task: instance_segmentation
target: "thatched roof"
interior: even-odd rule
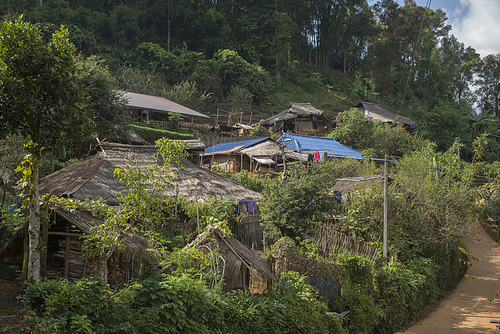
[[[257,253],[242,243],[236,238],[233,236],[225,236],[221,231],[217,230],[208,229],[199,236],[198,237],[195,242],[199,245],[205,244],[207,240],[215,240],[217,243],[217,247],[220,247],[226,257],[226,276],[237,276],[241,270],[240,266],[242,265],[237,257],[230,257],[226,255],[236,252],[235,253],[246,262],[246,264],[256,270],[261,277],[260,278],[268,280],[272,278],[271,265]],[[233,261],[228,261],[228,259],[233,259]],[[231,247],[227,247],[228,243]]]
[[[149,143],[144,139],[137,134],[132,126],[128,126],[127,129],[127,133],[129,137],[132,144],[137,145],[149,145]]]
[[[332,191],[348,192],[359,186],[368,186],[383,181],[383,175],[374,175],[372,176],[346,177],[337,179],[335,185],[332,187]]]
[[[57,209],[56,212],[57,214],[72,224],[81,231],[86,234],[90,234],[90,228],[103,224],[104,222],[100,219],[93,217],[87,212],[83,210],[77,210],[73,213],[66,211],[62,209]],[[124,248],[122,252],[126,253],[130,253],[135,255],[139,254],[147,248],[145,244],[138,235],[133,235],[129,234],[125,236],[121,243]]]
[[[160,112],[172,112],[177,113],[188,116],[193,116],[206,118],[210,118],[210,117],[186,107],[164,98],[155,96],[148,95],[129,92],[119,92],[123,94],[123,97],[126,101],[125,106],[133,108],[142,109]]]
[[[109,143],[101,143],[94,153],[88,157],[72,165],[51,174],[40,180],[40,194],[49,193],[58,196],[67,196],[82,200],[103,198],[111,205],[119,205],[119,192],[125,191],[125,184],[121,183],[114,175],[114,170],[118,168],[137,167],[143,167],[161,163],[160,159],[152,156],[158,150],[153,146],[139,146]],[[195,201],[199,199],[220,198],[227,196],[232,196],[237,200],[259,200],[262,195],[210,171],[201,168],[187,161],[182,161],[181,165],[173,165],[171,169],[177,176],[173,182],[173,188],[167,190],[165,196],[176,196],[177,192],[179,196],[183,196],[190,200]]]
[[[233,126],[236,128],[244,129],[247,130],[251,130],[252,128],[252,126],[238,123],[237,123]]]
[[[191,139],[187,140],[182,140],[187,143],[187,149],[190,150],[202,151],[206,149],[206,145],[205,144],[202,140],[198,139]]]
[[[393,113],[386,109],[382,105],[366,102],[359,102],[356,107],[363,113],[365,117],[372,122],[375,121],[380,121],[386,123],[390,123],[394,122],[397,123],[402,124],[411,128],[416,128],[416,122],[410,119]]]
[[[307,117],[315,115],[316,116],[323,116],[324,112],[321,110],[315,108],[309,103],[291,103],[291,106],[289,108],[274,116],[256,123],[262,125],[271,126],[277,123],[277,122],[289,120],[299,117]]]
[[[260,138],[258,139],[254,139],[234,142],[222,143],[215,145],[205,150],[206,153],[201,155],[204,156],[234,154],[240,154],[247,155],[255,160],[264,159],[268,162],[264,164],[275,164],[278,157],[280,159],[284,156],[287,161],[307,161],[307,156],[293,151],[277,142],[271,138]]]
[[[259,143],[249,147],[240,150],[239,152],[247,155],[251,157],[267,157],[272,159],[276,157],[284,156],[288,161],[307,161],[307,156],[296,152],[294,152],[287,147],[280,146],[277,142],[270,138],[267,140]]]

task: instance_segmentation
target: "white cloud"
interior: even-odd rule
[[[448,12],[450,23],[453,27],[451,33],[455,35],[459,41],[463,42],[467,46],[472,46],[483,57],[489,54],[493,54],[500,53],[500,1],[496,0],[459,0],[461,4],[456,6],[453,12]]]

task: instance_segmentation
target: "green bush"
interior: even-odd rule
[[[366,288],[360,285],[347,281],[342,283],[341,296],[335,298],[329,305],[331,310],[338,313],[349,312],[343,319],[343,325],[347,328],[349,333],[355,333],[359,334],[368,333],[373,333],[373,329],[377,326],[380,316],[380,311],[372,294],[367,293]]]
[[[438,296],[437,277],[437,266],[433,264],[431,259],[419,258],[405,264],[396,261],[392,261],[377,270],[376,277],[379,305],[381,316],[376,333],[393,333],[407,325],[409,320],[418,318],[425,308],[435,302]]]
[[[305,283],[305,278],[294,272],[287,272],[282,274],[269,292],[263,295],[249,295],[235,296],[227,298],[224,318],[227,326],[223,333],[307,333],[345,333],[337,316],[328,314],[326,305],[317,300],[317,296],[313,288]]]
[[[140,126],[133,124],[131,124],[135,132],[144,139],[150,143],[154,143],[157,140],[161,138],[165,138],[177,140],[183,140],[194,139],[193,135],[189,134],[179,133],[166,130],[163,130],[146,127]]]
[[[23,298],[26,306],[37,305],[43,302],[46,307],[44,311],[33,312],[28,308],[24,311],[20,329],[23,333],[36,326],[38,333],[141,333],[145,334],[154,333],[289,333],[345,333],[340,324],[339,318],[328,314],[326,305],[318,300],[314,291],[297,273],[285,273],[277,283],[264,295],[249,295],[245,293],[240,295],[220,294],[217,289],[211,290],[200,280],[195,280],[186,275],[173,276],[162,274],[154,275],[140,281],[134,282],[118,292],[111,291],[103,281],[94,277],[73,283],[66,281],[47,281],[43,283],[29,285]]]
[[[261,214],[272,236],[288,236],[294,239],[297,237],[302,238],[312,232],[318,221],[324,221],[325,216],[333,213],[336,209],[330,191],[335,181],[334,179],[325,177],[321,170],[322,163],[318,163],[307,167],[301,164],[290,166],[287,176],[285,180],[275,179],[268,183],[264,190],[264,197],[259,206]]]
[[[26,282],[23,286],[23,294],[18,297],[19,302],[25,307],[34,310],[43,312],[45,310],[47,299],[52,296],[58,293],[69,283],[67,280],[62,279],[60,280],[46,280],[40,283],[36,284],[28,284]]]

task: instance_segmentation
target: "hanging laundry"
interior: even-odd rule
[[[315,154],[315,161],[319,161],[320,159],[320,155],[318,151],[316,151]]]
[[[247,214],[249,211],[249,201],[240,201],[238,204],[238,214]]]
[[[256,209],[257,205],[257,202],[252,200],[253,201],[248,201],[248,213],[254,213]]]
[[[341,204],[342,200],[342,195],[340,191],[334,191],[333,197],[335,201],[336,200],[338,204]]]

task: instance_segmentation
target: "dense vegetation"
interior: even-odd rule
[[[37,24],[47,36],[61,25],[68,28],[71,41],[85,57],[95,55],[109,66],[120,88],[137,92],[170,97],[203,112],[209,112],[218,106],[249,111],[249,105],[262,116],[283,110],[291,102],[311,102],[333,116],[359,100],[378,102],[418,122],[417,132],[436,143],[439,150],[446,150],[458,136],[464,145],[461,155],[468,160],[472,159],[472,141],[485,131],[491,134],[489,154],[485,156],[490,162],[498,158],[499,72],[499,55],[479,56],[473,48],[463,44],[451,35],[444,11],[417,6],[413,0],[400,7],[394,0],[381,0],[370,6],[366,0],[291,2],[279,1],[214,2],[201,0],[196,2],[159,0],[132,1],[27,0],[23,1],[1,1],[0,16],[8,20],[24,13],[24,19]]]
[[[371,7],[363,0],[300,2],[249,2],[95,1],[2,1],[0,13],[4,19],[16,19],[20,13],[40,30],[20,20],[2,25],[2,35],[30,41],[46,65],[22,70],[16,54],[34,55],[8,45],[18,40],[2,39],[0,82],[19,98],[13,100],[2,90],[0,123],[3,227],[11,232],[19,226],[26,211],[7,212],[6,191],[14,199],[13,180],[21,179],[27,191],[34,189],[33,171],[47,173],[66,163],[66,150],[77,152],[85,131],[94,130],[98,137],[122,138],[123,109],[118,106],[121,98],[112,92],[117,88],[163,96],[207,112],[222,104],[242,110],[280,111],[291,100],[302,103],[311,98],[331,116],[338,113],[338,126],[330,136],[363,152],[366,157],[391,156],[389,196],[390,208],[390,257],[372,261],[360,254],[322,254],[308,241],[317,226],[327,222],[354,239],[381,246],[383,214],[380,181],[355,191],[339,206],[329,193],[335,177],[380,174],[381,168],[372,161],[332,161],[290,168],[282,179],[255,178],[244,171],[231,178],[265,194],[260,210],[270,233],[279,241],[267,250],[267,257],[275,262],[274,252],[285,242],[300,257],[319,265],[309,273],[331,275],[341,283],[341,295],[328,299],[305,284],[305,277],[293,272],[277,274],[273,285],[261,296],[223,294],[220,273],[214,270],[215,260],[204,252],[181,248],[187,244],[178,231],[161,228],[180,206],[194,222],[198,209],[202,209],[201,228],[214,221],[229,234],[235,209],[230,199],[216,200],[199,205],[162,198],[162,188],[171,187],[171,177],[157,177],[179,158],[184,144],[160,139],[157,143],[166,165],[156,168],[118,170],[117,175],[131,190],[121,198],[127,209],[116,212],[101,201],[80,203],[69,200],[51,200],[68,208],[81,208],[100,216],[106,223],[93,229],[85,241],[86,252],[101,259],[100,278],[88,278],[75,283],[52,281],[26,285],[21,301],[26,308],[21,329],[50,333],[163,333],[256,333],[263,332],[292,333],[392,333],[414,320],[460,277],[461,261],[460,238],[468,233],[480,214],[496,217],[494,190],[499,181],[498,150],[498,55],[480,56],[448,34],[443,11],[430,11],[409,1],[401,8],[392,0],[381,0]],[[106,288],[106,261],[129,230],[147,236],[150,255],[143,277],[117,292]],[[398,126],[367,123],[351,104],[358,99],[381,103],[416,120],[419,125],[413,135]],[[172,134],[164,130],[135,128],[151,140],[167,135],[188,138],[189,134]],[[36,104],[30,95],[42,84],[51,103]],[[22,162],[23,145],[28,139],[35,141],[19,175],[12,170]],[[84,123],[72,132],[65,117],[74,117]],[[19,77],[34,85],[31,89],[21,88]],[[349,312],[343,319],[327,312]],[[75,57],[70,39],[82,54]],[[488,199],[483,207],[475,205],[480,198]],[[23,115],[11,112],[18,107],[27,111]],[[68,29],[52,34],[63,23]],[[31,194],[32,204],[39,199]],[[29,122],[39,116],[41,122]]]

